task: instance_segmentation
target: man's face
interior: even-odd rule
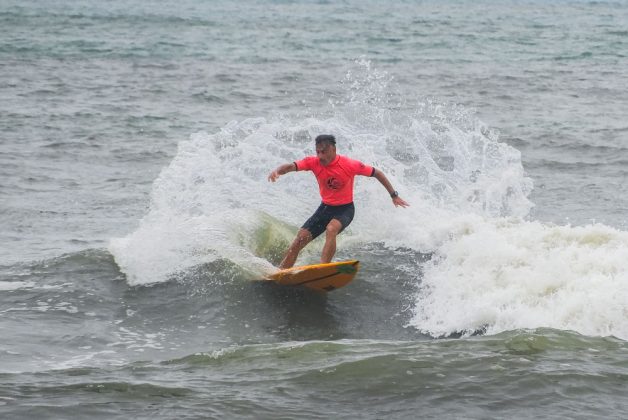
[[[322,143],[317,145],[316,146],[316,153],[322,165],[325,166],[332,162],[336,156],[336,151],[335,146],[331,145],[327,143]]]

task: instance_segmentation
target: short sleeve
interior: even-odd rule
[[[374,168],[371,166],[367,165],[360,161],[356,160],[350,159],[350,165],[352,170],[356,175],[367,176],[372,176],[374,172]]]
[[[295,161],[296,169],[297,171],[312,170],[314,161],[318,158],[313,156],[309,156],[297,161]]]

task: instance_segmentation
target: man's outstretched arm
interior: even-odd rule
[[[372,176],[376,178],[386,189],[390,195],[393,201],[393,203],[396,207],[400,206],[405,208],[409,206],[409,204],[399,196],[392,185],[383,172],[375,168]]]
[[[268,179],[271,182],[275,182],[278,178],[280,176],[285,174],[289,172],[296,171],[296,165],[293,161],[293,163],[289,163],[281,165],[274,170],[269,174]]]

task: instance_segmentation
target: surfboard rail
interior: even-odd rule
[[[305,287],[311,289],[327,292],[343,287],[350,283],[356,275],[359,269],[359,260],[343,261],[294,267],[276,272],[268,276],[265,280],[271,281],[277,284],[284,286]]]

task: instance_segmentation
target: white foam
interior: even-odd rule
[[[214,134],[198,133],[180,143],[176,156],[154,182],[149,213],[141,220],[138,229],[125,237],[111,240],[109,248],[130,284],[145,284],[163,281],[196,265],[224,258],[253,271],[270,271],[273,267],[246,241],[263,223],[297,229],[320,202],[316,183],[311,173],[293,173],[281,178],[274,184],[267,182],[267,174],[280,164],[293,161],[314,153],[313,139],[320,133],[334,133],[338,139],[338,152],[359,159],[384,171],[403,197],[413,205],[408,209],[395,209],[383,187],[374,179],[357,177],[355,199],[359,214],[347,235],[356,234],[362,242],[377,241],[429,250],[433,249],[447,237],[448,227],[426,230],[424,224],[437,225],[451,213],[469,212],[494,216],[527,214],[531,206],[527,198],[532,182],[524,176],[518,151],[502,143],[476,119],[457,107],[419,101],[402,112],[387,102],[387,77],[363,63],[344,81],[348,90],[345,102],[335,102],[330,116],[317,118],[289,117],[257,118],[231,122]]]
[[[519,151],[498,141],[496,134],[463,108],[424,99],[405,98],[391,87],[391,78],[361,62],[341,84],[347,90],[343,98],[332,103],[327,116],[271,116],[232,122],[216,133],[197,133],[179,144],[178,153],[154,182],[149,210],[133,233],[111,241],[110,249],[130,284],[145,284],[164,281],[199,264],[224,258],[256,273],[274,269],[254,241],[261,228],[290,236],[320,202],[316,183],[311,173],[290,173],[274,184],[267,182],[267,174],[278,165],[313,153],[313,139],[320,133],[334,133],[338,140],[338,151],[383,170],[404,199],[412,205],[407,209],[395,209],[381,185],[372,179],[357,176],[355,190],[356,218],[340,241],[377,242],[434,253],[435,259],[422,271],[418,266],[416,276],[420,285],[411,325],[435,336],[486,329],[488,334],[519,328],[550,327],[577,331],[584,334],[628,338],[628,233],[600,225],[578,227],[545,225],[539,222],[524,221],[532,205],[528,199],[533,183],[525,177]],[[310,247],[302,255],[305,263],[316,249]]]
[[[41,285],[31,281],[0,281],[0,291],[10,291],[24,289],[37,289],[48,290],[61,289],[68,286],[73,284],[71,283],[51,284],[47,284]]]
[[[457,332],[473,332],[485,328],[489,334],[515,329],[545,327],[576,331],[583,334],[597,336],[614,336],[628,340],[628,233],[599,224],[581,227],[555,226],[512,219],[489,219],[478,216],[460,217],[456,223],[466,225],[466,229],[459,229],[455,237],[438,250],[439,258],[428,265],[416,300],[415,313],[412,325],[434,336],[446,335]]]
[[[30,289],[36,287],[36,285],[34,282],[26,281],[0,281],[0,291],[9,291],[23,289]]]

